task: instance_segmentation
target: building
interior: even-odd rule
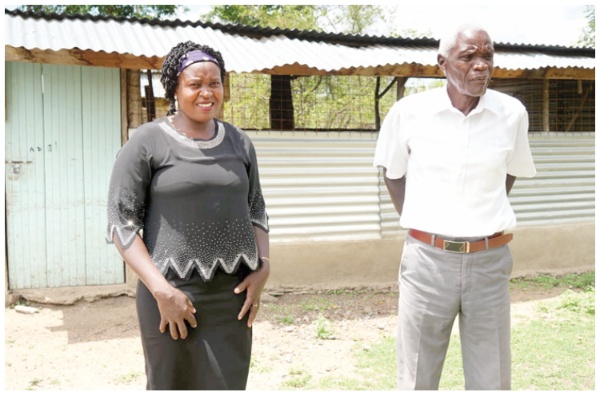
[[[371,166],[378,125],[393,102],[404,94],[410,78],[442,78],[436,63],[437,41],[429,38],[410,39],[332,34],[204,23],[30,13],[5,10],[6,128],[5,149],[7,294],[38,288],[131,285],[136,279],[128,273],[115,249],[104,242],[106,192],[115,153],[139,124],[160,114],[161,108],[150,87],[140,89],[140,77],[160,68],[163,58],[174,44],[188,40],[208,44],[222,51],[228,72],[225,119],[247,130],[256,144],[271,226],[271,256],[274,266],[269,285],[285,289],[306,285],[323,287],[394,285],[404,236],[379,171]],[[511,247],[515,260],[515,274],[594,269],[595,139],[595,49],[497,43],[492,87],[522,99],[531,116],[530,137],[539,173],[533,180],[518,180],[510,196],[520,224]],[[327,109],[326,117],[314,117],[328,96],[351,96],[352,101]],[[260,93],[245,93],[245,80]],[[339,94],[337,88],[352,90],[358,85],[362,91]]]

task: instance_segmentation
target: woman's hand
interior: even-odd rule
[[[161,318],[159,329],[161,333],[165,333],[168,324],[172,338],[176,340],[180,337],[184,340],[188,335],[187,327],[185,321],[189,323],[191,327],[195,328],[197,324],[194,314],[196,311],[192,303],[184,293],[172,286],[155,266],[141,237],[137,234],[133,242],[128,249],[123,249],[119,240],[114,240],[115,245],[124,260],[140,278],[153,295],[157,302]]]
[[[252,272],[234,289],[234,293],[239,294],[246,290],[247,292],[246,299],[238,316],[238,320],[242,319],[246,313],[250,310],[248,321],[248,327],[251,327],[253,322],[257,316],[260,305],[260,296],[270,274],[270,268],[269,261],[265,260],[262,265],[258,270]]]
[[[155,294],[161,318],[159,329],[161,333],[165,333],[168,324],[171,336],[175,341],[179,338],[184,339],[188,337],[188,330],[185,322],[187,321],[192,328],[196,328],[197,324],[194,314],[196,310],[188,297],[181,291],[169,285]]]

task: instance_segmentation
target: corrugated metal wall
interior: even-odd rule
[[[272,241],[373,239],[401,233],[397,216],[380,173],[371,165],[377,136],[372,133],[340,132],[249,132],[257,150],[263,189],[271,224],[271,237]],[[535,133],[530,135],[530,142],[538,174],[533,179],[517,179],[510,196],[520,226],[574,222],[593,221],[595,214],[595,168],[594,133],[567,134],[555,133]]]
[[[371,133],[365,134],[353,132],[322,132],[316,133],[299,131],[290,133],[270,132],[249,132],[255,145],[259,162],[261,181],[271,225],[271,238],[276,241],[361,239],[380,238],[379,192],[378,178],[372,163],[375,142]]]
[[[521,225],[534,225],[589,221],[593,221],[595,216],[595,133],[571,133],[567,134],[555,133],[537,133],[530,136],[530,144],[538,173],[534,179],[517,179],[510,195],[511,202],[517,215],[518,221]]]

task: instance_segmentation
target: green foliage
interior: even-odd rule
[[[78,14],[107,15],[121,17],[156,18],[167,16],[173,16],[183,6],[173,5],[25,5],[17,7],[17,9],[24,11],[65,14]]]
[[[568,290],[561,294],[560,299],[561,303],[557,308],[566,310],[578,313],[588,314],[594,316],[595,314],[595,289],[585,291],[584,293],[577,293],[571,290]]]
[[[375,97],[376,77],[338,76],[294,76],[292,82],[292,100],[294,107],[294,124],[296,129],[329,129],[376,130]],[[265,27],[321,31],[325,30],[355,34],[364,34],[385,16],[380,6],[358,5],[318,6],[314,5],[226,5],[212,7],[211,11],[200,18],[214,22],[224,22]],[[224,111],[225,119],[245,129],[270,129],[269,101],[270,94],[270,77],[258,78],[251,85],[247,76],[231,76],[231,101],[226,104]],[[395,101],[394,91],[390,91],[381,101],[379,114],[383,116]],[[384,76],[382,86],[386,87],[392,78]]]
[[[332,323],[323,316],[324,315],[319,315],[316,324],[316,334],[317,338],[322,339],[331,339],[335,338],[331,324]]]
[[[374,101],[375,96],[376,78],[360,76],[320,76],[297,76],[292,81],[292,90],[295,124],[296,129],[321,129],[376,130],[376,125]],[[231,74],[230,79],[231,101],[226,102],[224,108],[224,119],[244,129],[270,129],[269,113],[270,75],[246,74]],[[380,100],[379,115],[384,116],[396,101],[395,90],[391,90]],[[380,91],[392,82],[393,77],[381,77]]]
[[[224,119],[244,129],[267,129],[270,127],[269,110],[270,88],[270,75],[246,74],[229,74],[230,84],[230,95],[231,101],[227,101],[224,105]]]
[[[286,325],[292,325],[294,322],[294,320],[292,316],[288,315],[281,315],[276,318],[279,323]]]
[[[353,35],[363,35],[368,33],[370,29],[377,23],[386,19],[386,14],[381,6],[363,5],[357,5],[350,5],[324,6],[326,11],[323,15],[329,26],[330,30]]]
[[[214,22],[224,22],[254,26],[287,29],[311,30],[318,29],[317,23],[318,11],[318,7],[309,5],[225,5],[223,6],[213,6],[211,11],[200,17],[202,19]]]
[[[201,19],[209,21],[275,28],[323,31],[330,31],[358,35],[367,34],[378,22],[386,20],[386,14],[381,6],[363,5],[226,5],[222,6],[213,6],[209,12],[201,16]]]
[[[580,40],[578,42],[579,45],[584,46],[591,47],[595,48],[595,6],[591,5],[587,5],[584,12],[587,20],[588,24],[584,29],[581,36]]]
[[[293,81],[292,86],[296,126],[301,129],[351,129],[355,130],[368,129],[376,129],[375,122],[375,97],[376,77],[320,75],[318,76],[302,77]],[[393,90],[388,92],[380,102],[380,115],[385,115],[396,100]],[[382,77],[382,87],[386,87],[391,81],[393,77]]]

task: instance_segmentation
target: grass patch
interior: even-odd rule
[[[35,390],[43,381],[43,379],[39,379],[35,378],[30,381],[28,386],[27,386],[26,390],[30,391],[31,390]]]
[[[277,304],[273,304],[269,303],[264,305],[264,307],[273,313],[276,322],[285,325],[290,325],[294,323],[294,317],[291,315],[289,310],[285,307]]]
[[[282,387],[290,389],[305,389],[312,377],[311,374],[306,371],[298,369],[292,369],[288,372],[290,377],[283,382]]]
[[[284,325],[291,325],[294,323],[294,319],[293,316],[289,315],[278,315],[275,317],[277,322]]]
[[[250,375],[255,374],[268,373],[272,371],[273,367],[270,365],[265,365],[259,362],[258,362],[253,358],[251,358],[250,367]]]
[[[561,287],[567,289],[574,289],[585,290],[595,286],[595,271],[578,274],[569,274],[557,276],[548,274],[541,274],[536,276],[515,278],[511,279],[510,284],[511,289],[528,290],[546,290]]]
[[[138,380],[142,375],[142,373],[138,372],[132,372],[130,373],[124,374],[119,376],[114,379],[114,382],[118,384],[122,384],[126,385],[134,382]]]
[[[370,347],[358,350],[356,367],[361,370],[361,375],[368,377],[363,383],[365,390],[392,389],[396,388],[396,341],[395,337],[388,337]]]
[[[579,292],[568,290],[558,297],[541,301],[538,309],[529,321],[512,325],[511,333],[512,353],[512,390],[595,390],[595,289],[585,282],[582,287],[587,289]],[[395,390],[396,368],[395,338],[387,338],[372,345],[369,350],[357,349],[355,355],[357,373],[366,378],[362,380],[352,379],[321,380],[319,389],[364,390]],[[464,381],[459,336],[454,334],[451,339],[440,383],[440,390],[464,390]]]
[[[334,339],[335,336],[331,322],[326,318],[320,314],[316,322],[316,334],[317,338],[322,339]]]
[[[302,305],[303,310],[308,311],[317,311],[321,312],[326,311],[335,307],[335,305],[332,300],[324,297],[315,299],[311,299],[310,301],[303,302]]]
[[[513,387],[522,390],[590,390],[595,388],[595,289],[582,292],[567,291],[557,298],[544,302],[539,309],[537,317],[529,323],[516,325],[512,330],[513,336],[513,352]]]

